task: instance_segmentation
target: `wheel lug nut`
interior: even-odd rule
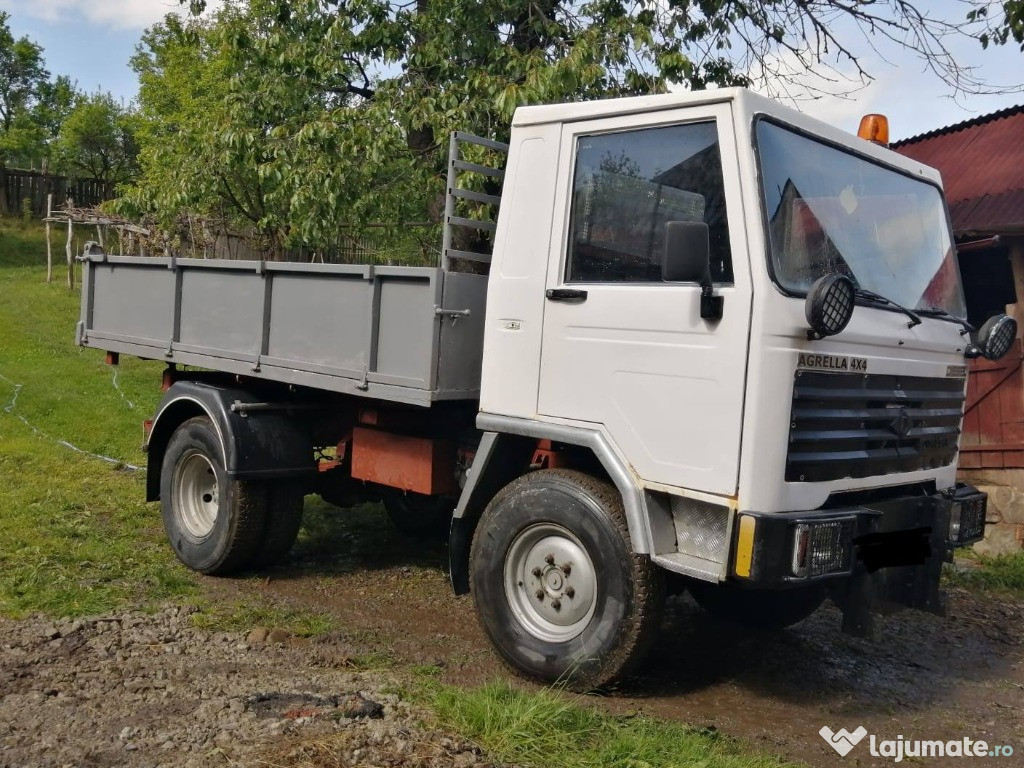
[[[534,577],[540,578],[542,575],[542,571],[539,567],[535,567],[531,572]]]
[[[551,604],[553,609],[557,611],[560,610],[561,604],[560,600],[556,599]]]
[[[570,587],[568,587],[565,593],[567,597],[571,599],[575,597],[575,592],[574,588]]]
[[[550,554],[545,557],[545,562],[550,565],[553,565],[555,560],[554,555]]]
[[[536,598],[539,600],[543,601],[544,595],[545,594],[543,590],[537,590],[535,594]]]
[[[567,577],[571,572],[571,563],[566,563],[561,566],[562,571]]]

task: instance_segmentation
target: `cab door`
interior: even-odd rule
[[[551,417],[601,426],[642,480],[725,495],[736,493],[751,308],[751,286],[740,192],[740,176],[728,102],[693,108],[565,125],[562,130],[559,166],[571,168],[570,183],[561,192],[555,208],[566,212],[561,235],[554,233],[547,277],[538,413]],[[723,318],[717,321],[701,319],[699,284],[665,282],[660,274],[667,221],[705,221],[709,232],[712,274],[717,294],[724,296]]]

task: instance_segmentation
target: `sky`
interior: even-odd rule
[[[875,79],[871,84],[846,98],[803,99],[807,89],[790,89],[798,99],[795,106],[841,128],[855,132],[861,114],[878,111],[889,116],[891,138],[895,140],[936,129],[1009,106],[1024,103],[1024,54],[1014,45],[991,48],[984,52],[976,41],[962,40],[954,49],[959,64],[976,67],[976,72],[990,81],[1017,87],[1016,93],[952,97],[950,89],[926,70],[921,60],[895,46],[881,46],[881,55],[872,51],[869,44],[852,31],[847,37]],[[54,74],[67,74],[77,81],[80,89],[90,91],[101,89],[129,102],[137,93],[136,77],[127,64],[144,29],[178,7],[176,0],[0,0],[0,9],[10,13],[10,27],[16,36],[26,35],[43,46],[48,69]],[[965,12],[962,0],[918,0],[918,7],[962,17]],[[806,83],[814,84],[816,74],[805,75]]]

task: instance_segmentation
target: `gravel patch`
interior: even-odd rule
[[[293,637],[280,629],[256,628],[246,634],[210,632],[193,628],[188,608],[170,607],[154,615],[130,613],[57,622],[39,617],[21,621],[0,619],[0,768],[32,767],[267,765],[408,765],[469,767],[491,765],[473,744],[423,727],[421,713],[394,693],[394,683],[381,673],[353,668],[352,652],[336,634],[312,641]]]

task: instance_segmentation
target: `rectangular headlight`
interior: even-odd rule
[[[987,501],[987,496],[981,496],[965,503],[961,524],[961,536],[964,541],[972,541],[984,537]]]
[[[805,578],[845,573],[850,570],[855,518],[846,518],[804,522],[794,525],[792,560],[792,575]]]
[[[949,541],[953,543],[965,543],[977,540],[984,536],[987,497],[984,493],[970,497],[962,498],[952,502],[950,512]]]

